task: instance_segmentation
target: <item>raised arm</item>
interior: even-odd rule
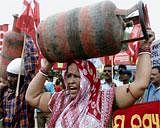
[[[42,65],[41,69],[32,80],[30,83],[26,93],[26,96],[25,97],[27,102],[34,107],[38,108],[45,112],[49,112],[48,105],[48,103],[51,97],[51,94],[48,92],[43,92],[43,90],[44,84],[47,78],[48,77],[44,74],[47,74],[50,70],[52,66],[51,62],[50,64],[45,58],[42,63]]]
[[[129,106],[135,103],[135,102],[139,97],[143,95],[144,91],[148,85],[150,79],[151,67],[151,56],[149,51],[150,45],[153,41],[155,38],[154,32],[150,30],[148,30],[149,38],[149,40],[140,43],[140,52],[138,56],[138,61],[136,67],[135,81],[132,83],[117,87],[115,90],[116,94],[116,102],[119,108],[124,108]]]

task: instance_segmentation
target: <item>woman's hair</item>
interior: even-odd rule
[[[68,68],[72,63],[76,63],[75,62],[74,60],[70,60],[67,64],[66,70],[66,74],[68,72]]]

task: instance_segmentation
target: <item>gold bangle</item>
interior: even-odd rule
[[[131,95],[136,101],[139,97],[134,96],[130,89],[130,84],[128,84],[128,88],[127,86],[126,92],[131,94]]]

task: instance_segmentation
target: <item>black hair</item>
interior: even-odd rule
[[[111,65],[107,64],[106,65],[105,63],[104,68],[107,67],[113,67]]]
[[[158,69],[159,74],[160,72],[160,66],[153,66],[152,69]]]
[[[119,74],[127,74],[130,78],[132,76],[132,72],[128,70],[121,70],[120,69]]]
[[[126,65],[120,64],[118,67],[118,69],[122,69],[126,70],[127,69]]]

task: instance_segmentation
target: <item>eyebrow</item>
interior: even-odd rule
[[[68,75],[72,75],[76,76],[80,78],[80,74],[71,73],[67,72],[66,75],[67,76]]]
[[[113,69],[105,69],[102,71],[111,71]]]

